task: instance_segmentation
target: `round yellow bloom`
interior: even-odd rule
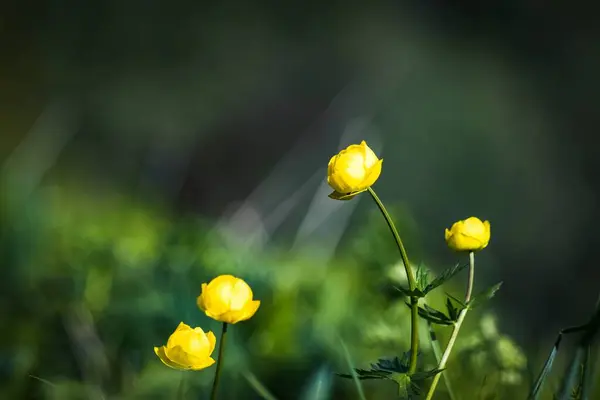
[[[336,199],[347,199],[351,198],[357,194],[366,190],[375,183],[381,174],[382,162],[368,146],[364,140],[358,145],[351,145],[334,156],[330,160],[328,166],[327,182],[334,190],[330,197]]]
[[[255,314],[260,305],[260,301],[253,299],[253,294],[249,285],[244,281],[231,275],[222,275],[217,277],[207,284],[203,282],[201,294],[197,299],[197,306],[209,317],[219,321],[234,324],[241,321],[247,320]]]
[[[210,357],[215,348],[216,338],[214,334],[210,331],[206,333],[199,327],[193,328],[181,322],[175,331],[169,338],[166,346],[153,347],[156,354],[164,364],[174,369],[187,370],[200,370],[208,367],[215,363],[214,359]]]
[[[471,218],[454,223],[450,229],[451,230],[445,229],[445,239],[449,247],[457,251],[476,251],[484,249],[488,245],[490,238],[490,225],[489,221],[482,222],[481,220],[475,217],[469,217]]]

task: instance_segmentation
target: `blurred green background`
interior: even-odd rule
[[[356,399],[354,382],[333,376],[348,369],[341,341],[345,342],[354,363],[363,369],[379,358],[398,356],[409,347],[408,310],[389,285],[405,283],[394,243],[372,201],[365,195],[346,203],[327,199],[326,162],[340,149],[363,139],[386,161],[376,190],[392,211],[412,259],[437,273],[462,260],[446,249],[442,232],[455,221],[473,215],[492,221],[492,243],[478,257],[476,291],[502,280],[505,284],[490,305],[469,315],[448,372],[461,399],[523,397],[549,350],[559,328],[586,322],[598,295],[597,197],[600,189],[596,140],[598,83],[597,26],[583,5],[562,6],[512,1],[497,6],[469,2],[459,5],[405,1],[364,5],[309,3],[173,2],[32,0],[0,4],[0,249],[3,277],[0,281],[0,399],[161,399],[174,397],[183,373],[162,366],[152,348],[164,343],[180,321],[217,332],[220,325],[204,316],[194,304],[202,283],[227,272],[245,278],[263,304],[254,318],[231,329],[221,399],[260,399],[251,382],[259,381],[279,399]],[[215,368],[185,376],[192,396],[207,396]],[[391,381],[364,383],[367,399],[393,398],[398,390]],[[444,289],[458,296],[464,291],[463,273]],[[423,359],[426,366],[435,364],[423,329]],[[556,384],[569,353],[561,353],[550,387]],[[443,301],[443,290],[432,294],[432,306]],[[450,332],[439,328],[442,344]]]

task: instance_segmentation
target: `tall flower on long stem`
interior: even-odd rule
[[[414,292],[417,286],[415,278],[403,243],[390,215],[372,187],[379,177],[382,169],[382,162],[368,146],[364,140],[358,145],[354,144],[341,151],[330,159],[328,166],[327,182],[335,190],[328,197],[338,200],[348,200],[363,192],[368,191],[382,213],[398,247],[406,272],[410,291]],[[412,295],[410,300],[411,312],[411,339],[410,360],[408,374],[416,372],[419,340],[418,335],[418,298]]]
[[[201,292],[197,299],[197,305],[209,317],[215,320],[222,322],[222,330],[219,342],[219,350],[216,370],[211,393],[211,400],[216,399],[223,362],[228,326],[229,324],[233,324],[250,319],[256,312],[260,305],[260,301],[253,299],[253,293],[249,285],[244,281],[231,275],[222,275],[217,277],[207,284],[203,282]]]
[[[467,219],[454,223],[450,229],[445,231],[445,238],[447,243],[450,248],[456,251],[469,253],[469,272],[465,300],[466,308],[461,310],[454,325],[452,333],[446,348],[441,358],[437,370],[444,370],[448,360],[468,311],[473,289],[475,268],[475,252],[484,249],[488,245],[490,238],[490,225],[488,221],[483,222],[474,216]],[[426,400],[431,400],[441,377],[442,371],[435,375],[426,397]]]

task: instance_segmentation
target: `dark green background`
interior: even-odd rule
[[[330,201],[324,179],[326,162],[341,148],[364,139],[384,158],[383,174],[375,187],[386,204],[394,207],[412,259],[437,271],[458,261],[443,243],[443,230],[457,220],[473,215],[492,221],[492,242],[478,258],[477,287],[482,289],[503,279],[504,286],[487,310],[497,314],[499,329],[522,348],[535,372],[560,327],[584,322],[598,296],[598,181],[597,166],[598,29],[587,3],[503,2],[502,6],[469,2],[310,3],[108,1],[29,1],[0,4],[0,143],[2,214],[0,309],[0,374],[3,398],[88,398],[64,382],[98,382],[109,396],[167,398],[175,390],[180,374],[163,369],[151,347],[162,344],[181,319],[214,330],[219,328],[194,307],[200,284],[221,273],[235,273],[250,281],[263,304],[254,320],[234,327],[227,371],[233,398],[253,398],[254,392],[237,372],[243,364],[280,398],[298,398],[310,381],[347,367],[336,336],[343,336],[359,366],[404,350],[408,321],[402,308],[396,323],[394,303],[384,293],[385,276],[397,256],[390,236],[366,195],[347,204]],[[189,377],[197,396],[210,385],[213,369]],[[337,398],[354,395],[352,382],[332,381]],[[225,240],[218,229],[229,226],[247,242]],[[92,326],[94,333],[77,342],[73,330]],[[387,339],[373,318],[399,331]],[[368,389],[394,392],[394,386],[374,383]],[[463,286],[460,276],[449,290],[459,294]],[[477,331],[475,313],[465,337]],[[55,387],[30,378],[30,374],[60,386]]]

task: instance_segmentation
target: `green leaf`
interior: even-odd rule
[[[415,278],[416,282],[416,290],[418,290],[424,294],[426,294],[426,290],[425,290],[428,285],[428,281],[429,271],[423,265],[419,265],[416,270]]]
[[[424,303],[424,307],[419,307],[418,312],[419,316],[430,322],[435,324],[448,326],[454,324],[454,321],[452,320],[442,312],[435,309],[431,307]],[[406,304],[410,307],[408,303]]]
[[[409,297],[415,297],[420,298],[425,297],[425,293],[423,293],[420,289],[416,288],[413,292],[408,289],[394,286],[395,289],[401,292],[404,296]]]
[[[405,373],[394,373],[391,379],[398,384],[398,394],[400,398],[405,399],[410,399],[413,393],[413,388],[411,376]]]
[[[424,293],[427,293],[442,285],[468,266],[468,264],[457,264],[447,269],[441,274],[438,276],[430,283],[423,289]]]
[[[456,303],[461,307],[459,308],[465,308],[468,306],[464,303],[465,302],[461,300],[452,295],[447,292],[444,293],[449,297]]]
[[[482,292],[474,296],[468,304],[468,308],[473,308],[478,307],[493,298],[496,293],[500,288],[503,282],[499,282]]]
[[[419,372],[416,373],[411,376],[413,381],[423,381],[429,378],[431,378],[445,370],[446,368],[441,369],[435,368],[435,369],[427,371],[423,371]]]
[[[451,320],[456,322],[458,318],[458,314],[462,310],[454,306],[450,297],[447,297],[446,302],[446,306],[448,313],[448,315]]]

